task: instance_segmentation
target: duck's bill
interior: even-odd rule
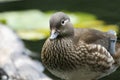
[[[56,39],[59,34],[59,33],[55,31],[57,30],[52,30],[51,32],[50,39]]]

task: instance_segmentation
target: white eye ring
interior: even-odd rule
[[[65,20],[61,20],[61,25],[65,25],[69,20],[67,19]]]

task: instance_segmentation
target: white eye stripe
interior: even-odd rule
[[[61,20],[61,25],[65,25],[69,20],[67,19],[62,21]]]

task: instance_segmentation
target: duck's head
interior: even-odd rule
[[[51,16],[49,23],[50,21],[50,39],[55,39],[61,37],[61,38],[65,37],[69,37],[73,35],[74,33],[73,25],[71,24],[70,19],[65,13],[62,12],[58,12],[54,14]]]

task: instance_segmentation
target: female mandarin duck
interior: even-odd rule
[[[51,36],[48,38],[43,46],[41,55],[42,61],[45,66],[50,72],[56,76],[66,80],[96,80],[105,76],[108,75],[113,72],[119,67],[120,55],[119,43],[116,43],[117,39],[116,34],[114,31],[102,32],[97,30],[91,29],[81,29],[79,28],[75,29],[70,21],[70,19],[65,13],[61,12],[56,12],[58,13],[53,14],[51,18],[50,19],[50,30]]]

